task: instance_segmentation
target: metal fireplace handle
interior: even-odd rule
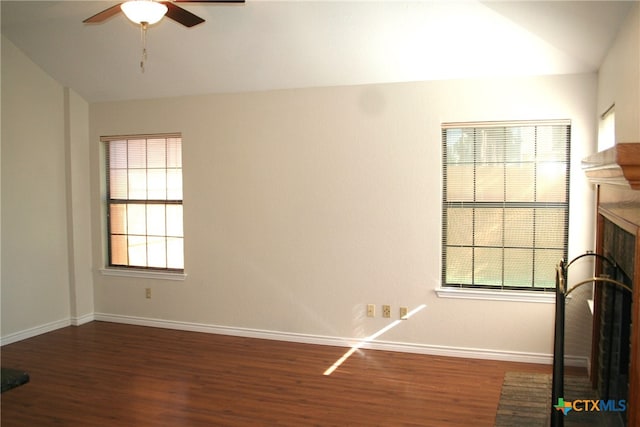
[[[597,282],[605,282],[613,284],[626,290],[632,293],[632,289],[627,285],[623,283],[609,278],[601,277],[593,277],[584,281],[583,281],[576,284],[564,294],[567,296],[577,288],[586,284]]]

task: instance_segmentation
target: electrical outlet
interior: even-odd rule
[[[391,306],[389,305],[382,305],[382,317],[386,318],[390,318],[391,316]]]
[[[367,317],[375,317],[375,304],[367,304]]]
[[[400,307],[400,319],[404,320],[407,319],[408,312],[408,308],[403,306],[404,307]]]
[[[146,298],[149,299],[151,298],[151,288],[146,288],[145,291]]]

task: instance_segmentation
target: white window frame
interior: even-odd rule
[[[504,127],[513,126],[535,126],[558,125],[567,126],[566,173],[564,182],[566,187],[565,214],[564,259],[567,255],[568,234],[569,193],[571,124],[569,120],[553,121],[545,121],[507,122],[446,123],[442,125],[443,164],[443,204],[442,208],[443,218],[441,283],[436,292],[439,297],[490,300],[520,301],[550,303],[554,303],[553,287],[537,288],[527,286],[519,287],[506,287],[498,285],[494,287],[486,286],[477,286],[472,283],[468,285],[460,284],[446,284],[447,272],[447,212],[448,206],[446,190],[447,180],[447,151],[446,130],[460,128]]]
[[[182,137],[180,133],[165,133],[160,134],[129,135],[107,136],[101,137],[104,153],[104,164],[105,194],[104,213],[106,222],[105,233],[106,242],[105,267],[99,270],[104,276],[120,276],[172,280],[184,280],[186,276],[184,269],[184,248],[183,213],[180,214],[178,226],[181,235],[177,236],[182,242],[182,268],[173,267],[166,261],[164,266],[149,265],[149,259],[146,260],[147,265],[128,264],[129,249],[127,249],[127,263],[113,262],[111,240],[112,236],[111,209],[112,204],[127,204],[144,205],[146,210],[146,206],[183,206],[182,186]],[[174,195],[168,195],[163,198],[150,199],[148,192],[145,197],[138,196],[130,198],[128,193],[126,197],[117,197],[111,198],[109,152],[109,144],[116,141],[136,141],[145,140],[145,145],[151,140],[161,140],[180,139],[179,166],[166,166],[160,169],[179,171],[179,199]],[[144,236],[156,235],[160,237],[171,238],[166,223],[169,219],[165,217],[165,230],[163,234],[150,233],[147,227]],[[153,168],[147,163],[144,168],[146,175]],[[132,170],[127,163],[126,170]],[[148,252],[149,245],[145,244],[145,248]],[[124,235],[130,235],[128,229]],[[145,159],[147,153],[145,146]]]

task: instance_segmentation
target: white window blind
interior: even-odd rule
[[[443,175],[442,270],[443,286],[452,287],[521,290],[543,290],[555,287],[555,266],[559,260],[567,255],[570,148],[570,123],[566,121],[540,122],[445,124],[442,128],[443,156]]]
[[[104,137],[106,161],[108,248],[108,265],[114,267],[129,267],[179,271],[184,269],[183,241],[182,170],[182,141],[180,135],[162,135],[118,137]]]

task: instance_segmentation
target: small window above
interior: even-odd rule
[[[600,117],[598,136],[598,151],[602,151],[611,148],[615,145],[615,105],[611,105]]]

